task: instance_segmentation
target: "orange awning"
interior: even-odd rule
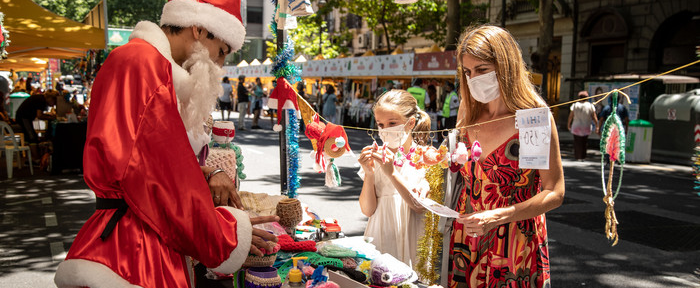
[[[47,68],[48,64],[47,65],[48,59],[33,58],[10,58],[0,61],[0,70],[8,70],[12,69],[17,72],[22,71],[41,71]]]
[[[104,49],[106,45],[104,30],[59,16],[47,10],[30,0],[1,0],[0,5],[0,12],[5,13],[4,28],[9,31],[8,59],[17,58],[74,58],[84,56],[86,51],[90,49]],[[11,64],[6,60],[2,60],[1,64]]]

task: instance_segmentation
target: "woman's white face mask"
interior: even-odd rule
[[[405,131],[406,124],[397,125],[392,127],[384,128],[378,128],[379,132],[378,131],[379,136],[383,143],[387,145],[390,149],[397,149],[400,145],[404,143],[408,137],[409,133]]]
[[[488,73],[471,78],[472,77],[467,76],[467,82],[471,96],[477,101],[483,103],[488,103],[500,97],[500,92],[498,80],[495,71],[493,71]]]

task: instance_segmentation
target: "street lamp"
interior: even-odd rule
[[[318,15],[319,19],[319,54],[322,58],[322,25],[323,19],[321,14]],[[326,3],[326,1],[324,0],[319,0],[318,5],[318,10],[319,14],[322,8]]]

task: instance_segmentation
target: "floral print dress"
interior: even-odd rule
[[[489,231],[483,236],[475,237],[463,230],[463,225],[454,220],[450,246],[449,287],[550,287],[549,257],[545,216],[543,214],[534,218],[503,224]],[[470,160],[461,168],[461,173],[465,178],[465,187],[461,192],[456,210],[462,214],[505,207],[525,201],[539,193],[541,184],[538,170],[519,168],[518,152],[519,146],[517,132],[489,155],[482,155],[483,162]],[[467,148],[471,146],[467,138]]]

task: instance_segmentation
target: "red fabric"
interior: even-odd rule
[[[313,241],[302,241],[296,242],[288,235],[284,234],[278,236],[278,242],[280,245],[280,250],[285,251],[301,252],[304,251],[316,252],[317,251],[316,247],[316,243]]]
[[[271,99],[278,99],[277,106],[278,113],[282,113],[284,104],[288,100],[292,102],[295,108],[295,110],[299,110],[297,99],[297,95],[292,86],[288,83],[286,79],[282,77],[277,79],[277,85],[273,90],[270,96]],[[280,124],[281,118],[277,116],[277,124]]]
[[[322,170],[321,172],[325,172],[326,169],[325,164],[325,156],[323,156],[323,151],[326,140],[334,141],[338,137],[343,137],[346,143],[344,148],[348,151],[351,151],[349,144],[348,138],[345,131],[343,127],[329,122],[327,123],[324,131],[317,143],[316,158],[316,163],[320,165]]]
[[[230,138],[234,138],[235,136],[235,129],[226,129],[214,127],[212,127],[212,132],[214,135],[221,136],[225,136]]]
[[[241,15],[240,7],[241,5],[240,0],[197,0],[197,2],[210,4],[225,11],[234,16],[243,24],[243,21]]]
[[[237,222],[231,213],[222,208],[215,208],[206,182],[188,140],[184,126],[177,109],[177,103],[174,91],[171,64],[151,45],[140,39],[135,39],[111,52],[94,82],[84,157],[84,179],[98,198],[123,198],[130,208],[119,221],[111,235],[103,242],[99,236],[115,210],[97,210],[86,222],[72,244],[66,259],[84,259],[104,264],[130,283],[144,287],[189,287],[184,255],[192,256],[208,267],[218,267],[237,246]]]

